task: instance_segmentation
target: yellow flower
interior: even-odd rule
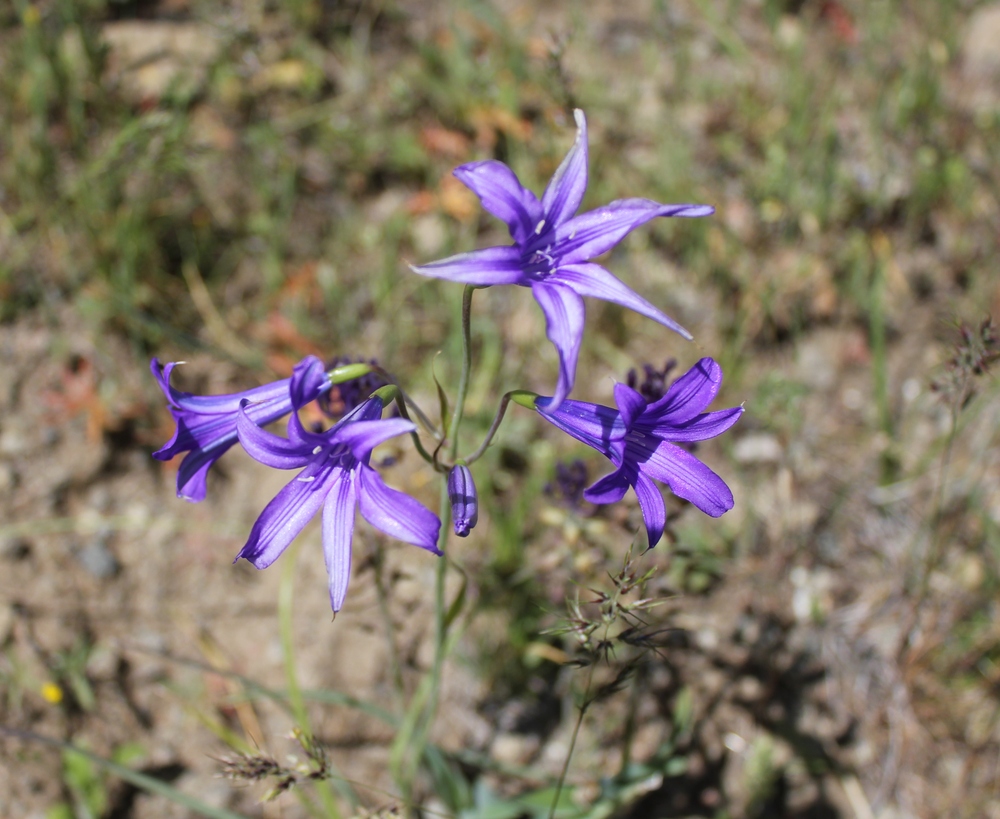
[[[61,703],[64,695],[62,689],[58,684],[48,681],[43,684],[41,688],[41,694],[44,699],[50,703],[55,705]]]

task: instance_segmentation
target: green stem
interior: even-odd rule
[[[591,703],[589,698],[591,686],[596,665],[596,661],[589,667],[588,679],[583,699],[578,707],[578,716],[572,734],[566,758],[558,779],[548,819],[554,819],[561,794],[569,768],[582,723],[586,713]]]
[[[390,664],[395,694],[396,711],[401,714],[404,710],[405,696],[405,689],[400,658],[394,635],[394,627],[389,607],[388,596],[383,575],[385,556],[383,545],[380,539],[376,547],[374,561],[374,576],[380,613],[385,628],[388,645]]]
[[[401,386],[395,376],[380,366],[373,366],[373,370],[390,384],[396,387],[403,400],[396,399],[402,407],[401,413],[404,417],[409,418],[406,408],[412,409],[418,420],[428,433],[437,440],[441,440],[442,434],[434,425],[426,414]]]
[[[434,595],[435,605],[434,657],[431,670],[429,692],[415,741],[414,762],[418,764],[429,740],[430,732],[436,713],[439,699],[440,683],[446,651],[446,644],[448,625],[446,618],[447,610],[445,595],[445,584],[447,568],[447,560],[445,552],[451,523],[451,507],[446,478],[442,483],[442,493],[439,514],[442,525],[437,548],[443,553],[436,566]]]
[[[425,461],[436,466],[435,458],[426,450],[421,441],[417,432],[413,430],[410,434],[416,450]],[[406,404],[405,397],[400,389],[397,393],[395,400],[401,416],[406,420],[410,420]]]
[[[878,414],[880,431],[886,436],[886,447],[881,456],[881,481],[883,485],[893,482],[898,474],[898,460],[895,448],[894,427],[888,393],[888,373],[884,308],[885,267],[888,263],[888,241],[881,237],[876,237],[873,269],[868,301],[870,342],[871,346],[875,401]]]
[[[279,585],[278,608],[279,630],[284,660],[288,697],[294,719],[300,729],[311,739],[313,736],[305,703],[298,680],[295,662],[292,612],[294,596],[294,577],[298,554],[298,546],[292,546],[286,554]],[[330,819],[341,819],[341,815],[328,781],[317,781],[315,788],[322,804],[324,816]]]
[[[279,585],[278,602],[278,616],[280,637],[284,662],[288,698],[293,717],[300,728],[311,736],[308,717],[298,680],[294,654],[292,607],[294,592],[294,575],[299,551],[298,544],[293,544],[285,554]]]
[[[429,676],[425,678],[427,694],[422,704],[415,695],[406,721],[413,720],[412,739],[405,753],[409,763],[400,764],[400,785],[405,797],[411,798],[413,780],[428,743],[431,729],[437,710],[442,671],[447,652],[448,621],[445,588],[447,568],[446,548],[451,521],[451,508],[446,478],[443,479],[441,492],[440,511],[441,528],[437,545],[441,555],[436,568],[435,581],[434,658]],[[469,385],[471,368],[471,308],[474,286],[466,286],[463,293],[462,316],[462,333],[463,357],[457,397],[449,428],[451,439],[451,459],[453,463],[457,456],[459,432]]]
[[[918,586],[912,606],[909,621],[904,632],[905,636],[899,647],[899,653],[902,658],[911,648],[915,631],[930,590],[930,579],[940,560],[940,527],[941,515],[944,504],[944,492],[955,442],[957,437],[960,406],[957,398],[951,409],[951,424],[944,450],[942,451],[936,484],[932,498],[930,514],[927,521],[929,529],[927,551],[919,571]],[[959,394],[964,394],[964,388]]]
[[[511,399],[512,392],[508,392],[502,398],[493,421],[480,446],[470,455],[465,458],[466,466],[479,459],[486,451],[502,422],[507,408]]]
[[[447,567],[447,558],[445,553],[451,522],[451,507],[446,478],[442,483],[440,514],[442,526],[438,546],[442,554],[436,567],[435,582],[435,650],[432,671],[432,680],[431,695],[428,703],[427,714],[428,727],[433,718],[437,703],[438,690],[444,658],[444,651],[447,634],[445,583]]]
[[[471,285],[466,285],[463,292],[462,321],[463,358],[457,397],[449,429],[451,434],[451,456],[452,462],[457,458],[459,438],[459,429],[462,419],[470,380],[471,362],[471,313],[472,297],[476,288]]]

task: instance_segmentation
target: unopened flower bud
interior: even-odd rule
[[[448,478],[448,492],[451,505],[455,534],[460,537],[466,537],[478,522],[478,496],[471,472],[466,465],[457,465],[452,468]]]

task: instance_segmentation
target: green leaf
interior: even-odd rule
[[[434,365],[432,367],[432,375],[437,391],[440,415],[443,431],[445,438],[449,436],[451,418],[450,414],[448,398],[437,376]],[[435,356],[434,363],[436,366],[437,356]]]
[[[455,598],[447,610],[444,620],[444,627],[446,632],[461,612],[465,602],[468,583],[468,577],[463,573],[461,586],[459,591]]]

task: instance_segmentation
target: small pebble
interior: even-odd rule
[[[121,567],[117,559],[108,546],[108,538],[104,536],[99,536],[92,539],[76,553],[76,557],[84,569],[97,579],[107,579],[117,574]]]

